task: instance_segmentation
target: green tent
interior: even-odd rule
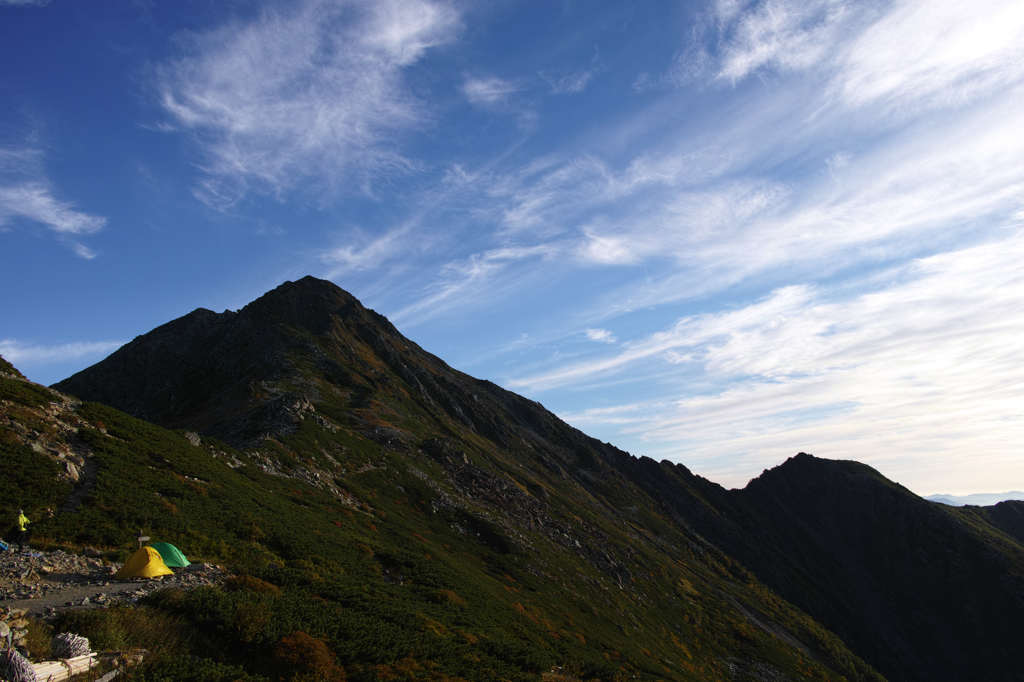
[[[165,565],[172,568],[181,568],[189,566],[191,563],[179,549],[168,543],[158,542],[148,545],[158,551]]]

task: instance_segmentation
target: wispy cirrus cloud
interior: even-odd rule
[[[1012,112],[1022,113],[1018,88],[971,107],[952,119],[921,120],[887,137],[884,145],[852,135],[822,139],[823,131],[849,126],[842,111],[829,112],[830,119],[810,126],[792,114],[773,121],[774,110],[783,111],[770,92],[730,118],[718,122],[718,144],[712,146],[699,130],[672,149],[642,154],[621,167],[591,154],[536,168],[528,167],[493,184],[489,195],[504,200],[501,218],[507,236],[518,239],[557,240],[570,258],[582,265],[629,266],[662,262],[674,264],[672,286],[648,305],[689,294],[697,296],[778,267],[806,264],[819,272],[856,263],[915,254],[930,238],[934,243],[972,238],[972,234],[1016,222],[1014,216],[1024,208],[1024,172],[1017,160],[1024,151],[1024,137]],[[806,157],[798,177],[762,169],[761,157],[782,158],[819,145],[825,148],[814,167]],[[753,115],[767,118],[779,141],[765,139],[760,126],[750,126]],[[801,93],[788,91],[776,96],[787,99]],[[843,150],[842,144],[857,150],[856,155]]]
[[[100,231],[106,224],[106,218],[89,214],[76,210],[73,203],[59,200],[55,195],[55,191],[45,174],[42,152],[34,147],[23,146],[0,148],[0,232],[17,221],[27,221],[41,225],[56,234],[61,241],[81,257],[89,259],[97,255],[77,238]]]
[[[93,216],[73,210],[73,204],[58,201],[53,197],[50,187],[40,182],[32,182],[9,187],[0,187],[0,226],[15,216],[26,218],[42,224],[59,234],[76,236],[90,234],[102,228],[106,222],[104,218]]]
[[[466,100],[477,109],[491,113],[505,116],[512,120],[521,131],[529,132],[534,130],[538,121],[536,91],[539,85],[528,78],[502,78],[490,75],[465,75],[461,91]]]
[[[501,208],[500,220],[505,231],[510,234],[527,233],[552,236],[562,234],[591,209],[600,205],[615,192],[618,181],[608,163],[590,154],[564,160],[541,159],[494,181],[484,190]]]
[[[513,381],[514,386],[536,390],[545,390],[600,378],[604,375],[618,371],[632,364],[671,353],[668,357],[670,362],[675,363],[681,351],[706,344],[734,329],[755,320],[774,318],[799,309],[809,301],[808,287],[794,286],[777,291],[768,299],[738,311],[718,316],[702,316],[680,320],[672,329],[654,334],[644,339],[623,344],[623,350],[617,354],[576,364],[560,367],[552,371]]]
[[[550,71],[542,71],[539,76],[547,83],[550,93],[556,95],[572,95],[582,93],[597,74],[598,70],[593,68],[569,73],[558,73]]]
[[[346,244],[325,249],[318,255],[321,261],[332,268],[326,276],[331,279],[344,271],[362,271],[379,267],[389,260],[405,255],[415,247],[412,243],[413,224],[410,222],[379,236],[370,235],[357,230],[349,230],[346,234]]]
[[[874,105],[902,118],[922,109],[960,107],[1000,92],[1024,79],[1024,9],[1016,2],[1001,0],[984,0],[967,4],[946,0],[942,2],[901,2],[861,33],[841,57],[833,88],[848,106],[859,107]]]
[[[542,89],[553,95],[577,95],[583,92],[600,71],[600,61],[596,53],[591,66],[585,69],[569,70],[549,69],[540,71],[536,76],[509,78],[502,78],[492,75],[465,75],[461,89],[463,95],[468,102],[479,109],[513,115],[518,121],[521,128],[531,128],[536,121],[536,93]]]
[[[826,93],[849,107],[877,106],[902,119],[918,110],[939,107],[957,107],[999,91],[1024,77],[1024,8],[1011,0],[982,0],[978,2],[900,0],[892,4],[838,0],[814,0],[805,3],[788,0],[765,0],[748,4],[729,0],[718,1],[704,28],[676,66],[677,73],[708,76],[734,83],[758,73],[819,73],[827,83]],[[715,44],[700,46],[712,36],[718,37]]]
[[[844,34],[857,28],[858,21],[872,10],[871,3],[852,3],[841,0],[814,0],[802,3],[788,0],[767,0],[749,5],[731,0],[722,0],[714,7],[714,18],[719,32],[720,48],[717,77],[735,82],[765,67],[786,70],[801,70],[817,66],[830,57],[831,48],[842,41]]]
[[[550,262],[558,253],[558,246],[544,245],[530,246],[505,246],[474,253],[464,258],[447,262],[441,268],[440,274],[426,289],[425,295],[415,302],[388,316],[397,324],[415,325],[427,317],[446,313],[453,308],[473,305],[474,301],[494,301],[493,288],[500,287],[507,296],[515,280],[534,277],[537,272],[513,267],[520,266],[526,261]]]
[[[556,255],[562,274],[600,268],[648,268],[642,286],[625,283],[580,304],[566,320],[564,336],[630,309],[703,298],[738,284],[785,270],[797,277],[815,277],[956,247],[1019,224],[1024,210],[1024,170],[1017,161],[1024,153],[1024,136],[1011,112],[1020,110],[1018,91],[1011,91],[965,109],[956,118],[924,119],[887,136],[884,144],[829,132],[849,125],[840,109],[809,125],[784,104],[802,91],[769,92],[716,121],[714,138],[697,126],[667,148],[641,153],[623,163],[588,153],[564,159],[547,156],[507,173],[476,174],[460,186],[464,203],[476,203],[479,222],[494,224],[494,237],[515,248],[542,248]],[[480,300],[481,289],[503,280],[491,277],[475,280],[475,286],[451,286],[458,270],[446,265],[436,280],[450,306]],[[778,174],[764,168],[762,158],[787,159],[800,156],[800,175]],[[527,260],[516,263],[516,269],[532,269],[539,280],[551,260]],[[493,272],[496,264],[478,261],[465,272]],[[753,121],[759,118],[776,133],[769,139]],[[821,148],[817,158],[807,158],[807,149]]]
[[[198,194],[212,205],[231,203],[250,191],[279,195],[300,187],[321,195],[339,193],[347,184],[371,193],[374,180],[388,174],[409,172],[417,164],[403,155],[395,138],[426,123],[430,117],[424,105],[404,83],[404,70],[422,58],[430,48],[452,41],[460,29],[460,14],[449,4],[427,0],[308,0],[289,8],[268,7],[251,23],[233,22],[217,30],[183,39],[185,57],[158,68],[158,98],[174,127],[190,133],[202,152],[205,177]]]
[[[520,81],[516,80],[503,79],[493,76],[479,77],[467,75],[462,86],[462,91],[467,100],[474,105],[487,108],[493,108],[504,104],[511,96],[524,90],[526,86]]]

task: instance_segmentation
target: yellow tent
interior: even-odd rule
[[[149,578],[157,576],[173,574],[163,561],[159,552],[151,547],[143,547],[132,554],[122,567],[114,574],[114,578],[123,579],[142,577]]]

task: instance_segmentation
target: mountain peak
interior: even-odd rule
[[[452,375],[451,368],[404,338],[386,318],[364,307],[355,297],[331,282],[309,276],[284,283],[235,312],[216,313],[200,308],[137,338],[101,362],[53,386],[57,389],[85,399],[104,403],[169,428],[185,428],[220,439],[241,448],[256,446],[265,439],[295,431],[304,411],[293,406],[311,405],[329,395],[340,404],[349,403],[349,396],[381,390],[418,393],[430,406],[444,405],[460,419],[468,419],[459,404],[431,377]]]
[[[282,299],[287,300],[294,300],[301,299],[304,304],[311,305],[319,302],[327,307],[334,305],[358,302],[356,298],[333,282],[308,275],[295,281],[286,281],[281,284],[254,301],[250,306],[261,301]]]
[[[748,488],[752,486],[756,488],[766,484],[778,485],[785,480],[801,485],[815,483],[823,484],[826,480],[842,476],[868,476],[887,486],[899,486],[871,467],[853,460],[836,460],[819,457],[805,452],[801,452],[770,469],[766,469],[762,474],[748,483]]]
[[[234,419],[295,389],[303,380],[295,359],[324,354],[313,339],[327,335],[347,321],[354,335],[398,335],[396,330],[380,316],[364,308],[355,297],[329,281],[308,276],[295,282],[287,281],[236,312],[217,313],[200,307],[133,340],[99,363],[54,385],[58,390],[114,406],[130,414],[168,426],[205,430],[220,422]]]
[[[247,305],[239,312],[264,319],[271,319],[278,323],[305,328],[311,331],[319,331],[331,314],[342,314],[347,308],[365,310],[356,298],[330,281],[308,276],[296,281],[287,281]]]

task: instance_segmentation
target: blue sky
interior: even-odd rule
[[[866,462],[919,494],[1024,490],[1024,13],[1017,0],[798,0],[672,2],[351,0],[260,2],[0,0],[0,244],[4,274],[0,351],[32,379],[49,385],[99,360],[128,340],[196,308],[237,309],[281,282],[310,274],[330,279],[391,319],[408,337],[457,368],[535,399],[580,429],[637,454],[676,461],[734,488],[799,451]]]

